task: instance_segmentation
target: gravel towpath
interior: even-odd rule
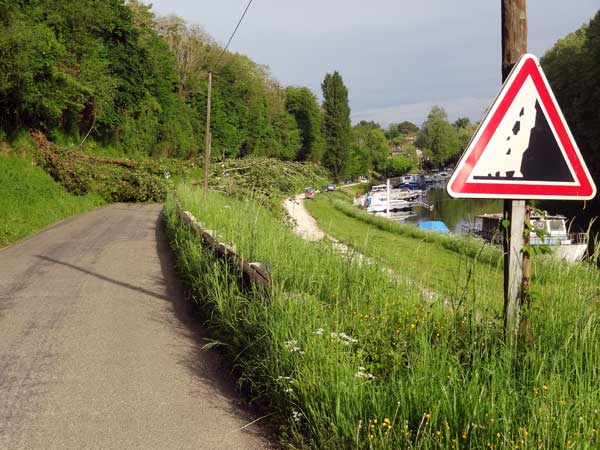
[[[305,240],[316,241],[323,239],[325,235],[318,226],[316,221],[304,207],[304,194],[300,194],[292,198],[286,199],[284,202],[284,207],[290,216],[296,223],[295,231]]]

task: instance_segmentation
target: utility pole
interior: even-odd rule
[[[203,190],[205,194],[208,192],[208,183],[209,171],[211,152],[211,107],[212,85],[212,71],[208,71],[207,103],[206,123],[205,138],[205,147],[204,170],[204,179]]]
[[[504,200],[503,224],[510,223],[510,229],[503,226],[504,270],[504,329],[506,341],[516,347],[518,337],[520,310],[523,292],[523,284],[529,285],[529,273],[523,273],[522,258],[524,224],[526,219],[526,202],[522,200]],[[502,14],[502,78],[504,82],[514,66],[523,54],[527,53],[527,31],[526,0],[501,0]],[[529,267],[529,255],[523,255],[523,264]],[[528,276],[526,281],[524,275]]]

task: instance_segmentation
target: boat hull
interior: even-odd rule
[[[562,245],[550,246],[552,253],[553,257],[564,260],[570,263],[576,262],[582,260],[587,250],[587,244],[568,244],[566,245]]]

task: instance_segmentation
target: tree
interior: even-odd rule
[[[390,153],[390,147],[384,132],[381,128],[373,126],[374,122],[367,122],[363,121],[352,128],[351,139],[350,163],[346,171],[346,176],[350,178],[355,178],[361,175],[365,175],[374,169],[379,170]]]
[[[296,157],[297,161],[306,161],[319,162],[322,156],[324,147],[322,132],[322,114],[316,97],[308,88],[300,87],[287,87],[285,90],[286,104],[286,110],[293,116],[300,131],[301,141],[301,147]]]
[[[442,166],[459,155],[460,150],[457,131],[448,121],[447,115],[444,109],[438,106],[434,106],[428,116],[421,129],[416,141],[416,146],[422,149],[426,155],[430,158],[430,162],[435,166]]]
[[[417,134],[419,132],[419,128],[411,122],[407,121],[404,121],[398,124],[396,123],[390,123],[386,132],[386,137],[390,140],[392,140],[402,136],[413,135]]]
[[[175,17],[157,19],[149,7],[140,0],[34,0],[0,0],[0,23],[3,31],[0,38],[0,131],[11,137],[23,128],[37,128],[56,138],[80,142],[83,135],[118,148],[124,153],[188,157],[196,155],[204,140],[204,123],[207,101],[207,69],[213,66],[222,50],[207,33]],[[213,105],[212,138],[214,158],[245,156],[253,154],[294,160],[302,144],[296,120],[286,111],[286,100],[282,87],[272,79],[266,66],[259,65],[243,55],[225,52],[213,78]]]
[[[467,119],[468,123],[465,125],[457,129],[458,152],[453,155],[447,162],[452,163],[456,163],[462,153],[466,149],[477,129],[478,125],[477,123],[472,123]]]
[[[541,63],[589,170],[598,185],[600,177],[600,100],[600,10],[588,24],[583,25],[580,29],[559,40],[541,59]],[[552,205],[568,216],[578,216],[578,225],[586,229],[591,219],[600,215],[600,195],[596,197],[585,209],[579,202],[561,202],[560,206]],[[592,234],[598,231],[598,225],[596,220]]]
[[[374,121],[368,121],[362,120],[356,125],[373,129],[381,129],[381,125],[378,123]]]
[[[405,156],[397,156],[386,159],[381,169],[382,174],[386,177],[390,178],[404,175],[410,171],[414,166],[413,161],[409,158]]]
[[[467,128],[470,124],[471,123],[469,118],[465,117],[460,117],[453,123],[454,127],[458,129],[463,128]]]
[[[600,128],[598,124],[600,120],[600,10],[589,24],[559,40],[541,59],[541,63],[559,102],[576,140],[588,165],[596,177],[600,177]]]
[[[326,145],[326,149],[323,160],[324,165],[331,170],[332,174],[338,182],[345,171],[348,162],[351,130],[350,117],[350,110],[348,96],[348,91],[343,82],[341,75],[336,71],[332,74],[327,74],[322,84],[322,88],[324,100],[323,105],[324,116],[323,121],[323,132]]]

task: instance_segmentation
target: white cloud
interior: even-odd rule
[[[452,0],[422,0],[415,2],[392,0],[255,0],[231,45],[232,50],[246,54],[259,63],[269,65],[274,77],[286,85],[290,84],[308,86],[319,96],[321,82],[328,71],[339,70],[348,88],[352,110],[358,111],[353,117],[358,120],[371,117],[382,122],[404,120],[423,121],[432,104],[438,103],[447,108],[450,116],[469,116],[475,119],[486,108],[483,99],[494,94],[500,83],[500,3],[496,1],[468,0],[459,3]],[[529,50],[541,56],[559,38],[590,20],[598,10],[598,0],[528,0]],[[200,24],[220,43],[226,42],[248,0],[154,0],[154,11],[160,14],[176,13],[189,22]]]

